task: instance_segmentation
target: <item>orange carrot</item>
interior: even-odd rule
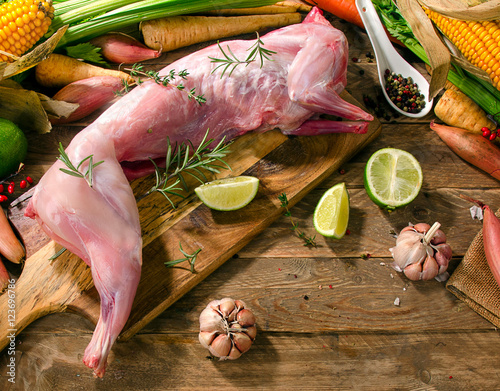
[[[430,124],[431,129],[435,131],[442,140],[447,144],[449,148],[464,160],[488,173],[495,178],[500,180],[500,148],[479,134],[470,132],[466,129],[437,124],[433,120]]]
[[[355,4],[355,0],[306,0],[311,4],[318,6],[319,8],[332,14],[336,16],[341,19],[354,24],[364,29],[364,25]]]
[[[315,5],[319,8],[325,11],[330,13],[339,18],[356,25],[364,30],[364,25],[358,11],[354,0],[305,0],[310,4]],[[388,37],[392,42],[397,44],[402,47],[406,47],[403,43],[389,33],[385,27],[384,28],[386,31]]]

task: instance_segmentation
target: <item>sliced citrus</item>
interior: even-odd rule
[[[256,177],[248,176],[239,176],[237,177],[225,178],[206,183],[196,188],[195,192],[202,202],[210,208],[221,211],[228,211],[240,209],[245,206],[253,200],[257,193],[259,185],[259,181]]]
[[[375,152],[369,159],[366,165],[364,173],[364,182],[367,193],[374,203],[382,207],[391,210],[408,204],[416,198],[421,188],[423,180],[423,176],[420,164],[414,156],[408,152],[403,150],[392,148],[384,148]]]
[[[16,172],[26,156],[27,152],[27,140],[23,132],[12,122],[8,120],[0,118],[0,180]]]
[[[339,239],[345,235],[348,226],[350,205],[349,196],[346,188],[345,183],[339,183],[328,190],[324,193],[317,205],[314,212],[313,219],[314,226],[318,233],[324,236]]]

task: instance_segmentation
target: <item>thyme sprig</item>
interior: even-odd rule
[[[184,255],[184,258],[182,258],[170,261],[165,262],[164,265],[167,267],[175,267],[179,264],[183,262],[188,261],[190,265],[190,269],[191,273],[195,273],[195,264],[198,254],[203,250],[199,247],[193,254],[189,254],[185,251],[183,250],[181,242],[179,240],[179,248],[180,252]]]
[[[288,207],[289,203],[286,193],[283,193],[277,197],[281,203],[281,207],[286,210],[284,214],[285,216],[289,217],[292,224],[292,230],[297,233],[298,237],[304,241],[304,246],[318,247],[315,241],[316,236],[312,237],[308,237],[304,232],[298,229],[298,225],[292,218],[291,213]]]
[[[93,155],[90,155],[80,161],[76,167],[74,165],[71,161],[68,155],[67,155],[61,142],[59,144],[58,150],[61,155],[57,158],[61,161],[68,167],[68,169],[60,168],[61,171],[69,175],[85,179],[89,187],[93,188],[93,170],[105,161],[100,161],[96,163],[93,163]],[[83,172],[80,171],[80,167],[88,160],[88,166],[87,171]]]
[[[243,64],[247,66],[256,60],[258,55],[260,62],[260,67],[261,69],[265,60],[273,61],[270,57],[277,52],[264,48],[264,44],[257,32],[257,41],[249,48],[250,52],[245,60],[239,60],[228,45],[226,45],[227,49],[226,53],[218,41],[217,43],[219,48],[224,57],[225,58],[220,58],[208,57],[215,63],[220,63],[212,72],[212,73],[216,72],[219,68],[223,67],[221,79],[228,69],[232,67],[228,75],[230,77],[236,67]]]
[[[173,146],[167,137],[167,152],[165,160],[165,168],[160,168],[152,159],[155,169],[155,173],[156,183],[142,198],[156,191],[162,194],[170,203],[175,208],[176,206],[170,196],[174,195],[184,198],[184,196],[179,192],[188,190],[185,175],[188,175],[194,178],[202,184],[208,181],[204,171],[214,173],[218,173],[223,169],[232,169],[223,159],[230,152],[229,147],[230,143],[225,143],[225,137],[213,148],[209,148],[215,139],[208,139],[209,131],[208,129],[198,147],[194,147],[191,141]],[[176,178],[173,182],[170,180]]]
[[[137,63],[132,65],[132,68],[125,70],[129,71],[131,76],[136,78],[136,83],[139,85],[145,81],[140,77],[144,77],[148,80],[152,80],[161,85],[165,86],[172,85],[172,83],[176,77],[186,80],[189,74],[186,69],[176,72],[174,69],[170,70],[168,74],[161,76],[158,71],[148,70],[141,64]],[[194,99],[199,105],[206,103],[206,99],[202,94],[197,96],[195,87],[186,91],[189,99],[190,100]],[[124,89],[123,93],[128,93],[131,87],[127,81],[123,80]],[[180,83],[173,86],[181,91],[186,90],[184,84]]]

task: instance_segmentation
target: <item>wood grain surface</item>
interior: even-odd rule
[[[234,255],[213,270],[207,266],[200,270],[204,278],[142,327],[136,334],[114,345],[110,356],[108,371],[103,379],[94,379],[81,360],[94,328],[92,310],[98,299],[92,288],[66,309],[85,314],[57,313],[33,321],[15,340],[16,384],[9,383],[5,369],[0,370],[0,390],[220,390],[491,390],[500,389],[500,339],[497,329],[446,290],[444,283],[433,281],[412,282],[392,269],[389,249],[395,242],[393,234],[410,223],[439,221],[453,250],[450,272],[458,265],[482,223],[470,219],[469,204],[459,197],[461,193],[480,198],[493,206],[500,207],[500,183],[456,156],[429,128],[431,114],[419,121],[401,117],[380,118],[382,129],[380,136],[312,184],[291,209],[293,218],[305,233],[315,235],[311,215],[324,190],[341,181],[346,182],[351,202],[349,234],[339,241],[316,236],[318,247],[306,248],[292,230],[289,218],[282,215],[274,197],[282,186],[288,190],[290,180],[279,176],[264,185],[256,204],[259,208],[272,205],[278,216],[246,243],[233,242]],[[389,146],[407,150],[420,161],[424,176],[422,190],[414,203],[392,212],[380,209],[368,198],[363,185],[363,169],[370,155],[378,149]],[[198,342],[199,314],[209,301],[224,297],[244,300],[257,316],[258,335],[251,349],[236,361],[215,361]],[[347,92],[360,102],[364,96],[377,97],[379,90],[375,62],[366,55],[372,50],[365,33],[356,27],[332,18],[332,22],[347,34],[350,45],[350,57],[360,59],[349,63]],[[44,140],[30,144],[30,162],[40,175],[55,160],[55,155],[46,154],[44,145],[57,145],[57,140],[70,141],[74,128],[56,128]],[[154,237],[144,248],[147,255],[159,246],[170,255],[177,250],[181,232],[203,233],[211,228],[199,225],[197,220],[182,219],[164,232],[176,232],[171,243]],[[285,140],[264,159],[243,169],[252,174],[267,176],[267,170],[284,157],[278,152],[289,143],[300,149],[307,148],[308,139],[295,138]],[[225,228],[210,248],[232,239],[239,224],[223,221]],[[220,217],[197,205],[195,212],[220,224]],[[169,279],[187,275],[184,271],[159,269]],[[0,356],[0,367],[4,369],[11,357],[5,349]],[[20,205],[11,210],[12,219],[22,210]],[[165,298],[172,288],[167,283],[164,287]],[[312,157],[315,166],[321,163],[321,157]],[[43,241],[32,245],[40,249],[47,244]],[[239,221],[248,217],[243,209]],[[146,303],[148,312],[156,304]],[[402,51],[411,60],[415,60],[408,52]]]

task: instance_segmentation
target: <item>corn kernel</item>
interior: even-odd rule
[[[45,1],[37,0],[14,0],[0,5],[0,46],[4,48],[8,48],[10,53],[14,56],[20,57],[28,50],[47,32],[53,17],[53,13],[52,0]],[[0,55],[0,61],[12,61],[12,58],[5,55]]]
[[[473,21],[462,21],[448,18],[424,7],[425,12],[428,16],[441,31],[462,53],[473,65],[487,72],[494,86],[499,90],[500,74],[500,20],[479,22]]]

